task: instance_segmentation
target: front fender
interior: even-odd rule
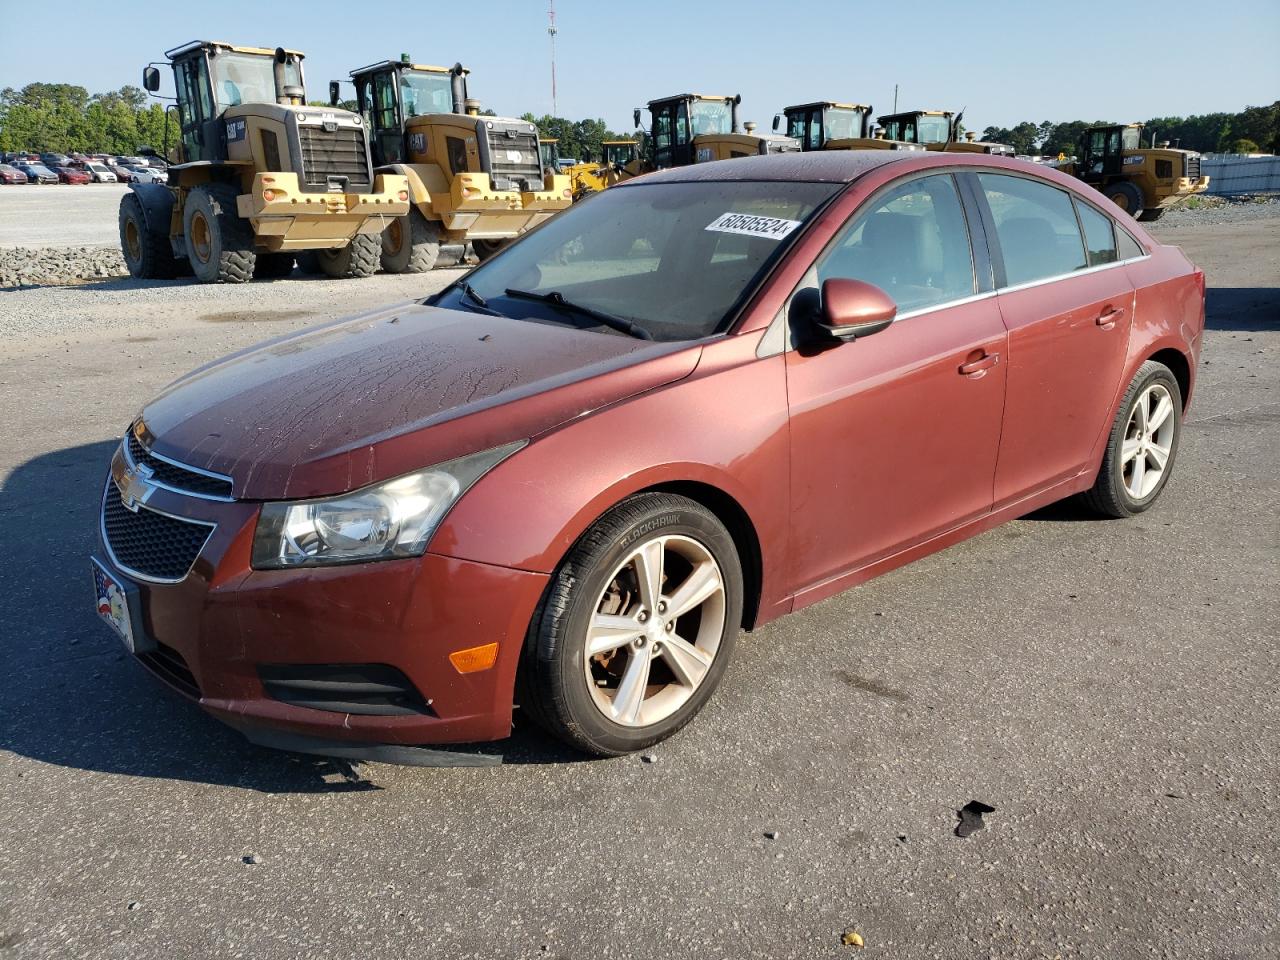
[[[154,183],[130,183],[129,188],[138,199],[149,230],[169,234],[174,205],[174,194],[166,185]]]

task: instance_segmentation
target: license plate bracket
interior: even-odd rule
[[[91,557],[95,604],[98,614],[115,632],[129,652],[135,654],[150,652],[156,649],[155,641],[148,636],[142,624],[142,602],[138,587],[109,568],[96,557]]]

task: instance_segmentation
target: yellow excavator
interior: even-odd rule
[[[486,259],[521,233],[541,223],[572,202],[571,179],[542,163],[536,125],[525,120],[481,115],[479,102],[467,97],[467,70],[457,63],[451,68],[415,64],[404,54],[399,61],[382,61],[351,71],[359,109],[369,125],[375,162],[385,171],[407,177],[412,209],[391,224],[383,237],[381,264],[387,272],[414,273],[459,262],[469,241],[479,259]],[[330,102],[336,101],[340,91],[336,82],[330,84]]]
[[[1136,219],[1146,221],[1158,220],[1166,210],[1208,189],[1210,177],[1201,175],[1201,157],[1199,153],[1170,147],[1167,141],[1144,148],[1142,142],[1143,123],[1132,123],[1125,125],[1108,125],[1089,128],[1082,134],[1076,160],[1054,166],[1089,183]]]
[[[776,133],[785,119],[787,135],[799,142],[803,151],[830,149],[851,150],[864,149],[922,151],[926,148],[919,144],[885,138],[882,131],[874,129],[871,105],[830,101],[818,101],[810,103],[787,106],[782,113],[774,117],[773,129]]]
[[[973,132],[966,132],[962,139],[959,132],[963,113],[935,110],[916,110],[880,116],[877,121],[888,138],[922,145],[929,151],[968,152],[995,155],[1013,156],[1016,152],[1011,145],[979,141]]]
[[[297,253],[310,252],[329,276],[362,278],[377,271],[382,229],[409,209],[406,177],[372,170],[367,133],[360,117],[343,109],[307,107],[300,51],[239,46],[214,41],[195,41],[165,52],[174,74],[181,140],[169,153],[168,183],[133,183],[120,202],[119,225],[123,256],[134,277],[159,278],[190,272],[203,282],[244,282],[256,277],[280,277],[291,273]],[[143,87],[154,94],[160,87],[160,70],[151,64],[143,71]]]

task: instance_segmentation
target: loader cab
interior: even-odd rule
[[[816,102],[807,104],[789,106],[784,109],[786,125],[786,135],[798,141],[803,151],[822,150],[828,141],[871,137],[871,107],[866,105],[830,102]],[[774,128],[777,132],[782,122],[775,117]]]
[[[196,41],[165,52],[173,70],[181,140],[178,157],[180,163],[204,162],[225,163],[227,139],[242,135],[243,124],[224,124],[223,115],[230,108],[253,103],[305,104],[305,89],[302,67],[303,53],[296,51],[235,46],[218,42]],[[159,87],[159,72],[153,67],[148,67],[143,74],[143,86],[153,94]]]
[[[638,144],[632,140],[623,140],[619,141],[606,141],[602,142],[603,156],[603,161],[606,165],[618,167],[625,167],[635,162],[638,157]]]
[[[560,157],[558,147],[559,140],[555,138],[539,138],[539,151],[541,166],[545,172],[558,173],[560,169]]]
[[[733,134],[737,129],[737,109],[741,97],[726,97],[691,94],[683,94],[648,102],[647,106],[651,116],[652,163],[658,169],[694,164],[696,157],[694,139],[701,136]],[[639,125],[639,110],[636,110],[636,124]]]
[[[1124,151],[1140,149],[1143,124],[1099,126],[1086,130],[1081,139],[1079,169],[1083,178],[1087,180],[1119,176],[1123,173]]]
[[[949,111],[911,111],[878,117],[878,123],[883,129],[885,138],[924,145],[944,144],[957,139],[954,129],[956,122],[955,115]]]
[[[357,108],[367,124],[373,149],[374,163],[378,166],[407,161],[405,125],[412,117],[436,114],[462,113],[466,94],[466,70],[457,65],[451,68],[414,64],[403,58],[399,61],[384,61],[354,70],[349,74],[356,89]],[[461,85],[461,99],[456,98]]]

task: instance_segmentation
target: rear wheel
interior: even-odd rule
[[[252,227],[236,213],[237,188],[231,184],[211,183],[191,189],[184,210],[184,230],[188,255],[195,276],[202,282],[242,283],[253,278],[257,259]]]
[[[1104,195],[1119,207],[1135,219],[1141,219],[1143,212],[1143,199],[1142,194],[1138,187],[1129,181],[1120,181],[1107,186],[1104,190]]]
[[[519,673],[519,704],[538,724],[580,750],[602,756],[614,756],[645,748],[673,734],[691,720],[710,697],[726,668],[741,620],[744,584],[733,538],[713,514],[702,505],[679,496],[649,493],[626,499],[598,520],[575,546],[556,573],[530,628]]]
[[[1182,418],[1182,398],[1179,384],[1169,368],[1155,361],[1147,361],[1140,368],[1125,394],[1113,424],[1101,467],[1093,488],[1084,495],[1085,502],[1098,513],[1115,518],[1124,518],[1147,510],[1159,496],[1170,476],[1179,443]]]
[[[427,220],[415,206],[406,216],[394,219],[382,234],[381,266],[389,273],[423,273],[435,268],[440,257],[441,241],[438,224]]]
[[[1144,209],[1137,219],[1144,222],[1152,222],[1158,220],[1164,215],[1166,208],[1162,208]]]
[[[472,241],[473,249],[478,259],[483,262],[492,257],[502,249],[511,243],[513,238],[495,240],[489,239],[480,239]]]
[[[123,257],[131,276],[144,279],[169,279],[178,275],[180,263],[174,258],[167,233],[151,229],[147,224],[141,204],[136,195],[131,192],[122,197],[119,210],[119,230]]]
[[[371,277],[378,270],[381,252],[381,235],[356,234],[346,246],[335,249],[323,249],[315,252],[321,270],[330,277],[348,279]]]
[[[258,253],[256,259],[254,274],[255,279],[276,279],[285,278],[291,275],[294,267],[295,258],[293,253]]]

